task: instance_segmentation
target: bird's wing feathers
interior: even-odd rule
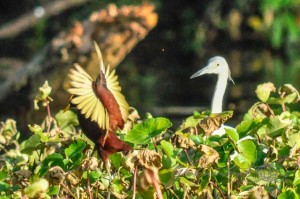
[[[70,84],[72,85],[72,88],[68,89],[68,92],[75,96],[71,99],[71,103],[75,104],[82,114],[87,118],[91,118],[92,121],[97,122],[101,129],[109,129],[108,113],[99,99],[94,92],[93,87],[93,80],[88,73],[87,74],[83,68],[77,64],[74,64],[75,68],[70,70],[70,74],[69,76],[71,80]]]
[[[123,121],[125,122],[127,121],[129,106],[125,98],[121,92],[121,88],[118,81],[118,77],[115,73],[115,70],[110,70],[110,66],[104,67],[102,56],[100,49],[96,43],[95,42],[95,47],[97,55],[99,59],[100,65],[100,69],[103,73],[105,75],[106,85],[108,90],[112,93],[116,100],[119,106],[121,113]]]
[[[119,76],[115,75],[115,70],[112,70],[110,73],[110,70],[109,65],[106,69],[105,77],[108,90],[112,93],[116,100],[119,106],[121,113],[123,121],[127,121],[128,113],[129,106],[124,96],[121,92],[121,88],[118,81],[118,77]]]

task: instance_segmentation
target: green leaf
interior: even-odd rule
[[[9,184],[4,182],[0,181],[0,192],[5,192],[9,190],[10,186]]]
[[[257,152],[255,144],[250,140],[243,140],[237,144],[237,147],[239,152],[237,156],[234,159],[235,164],[241,168],[242,169],[248,169],[251,165],[256,159],[257,155]]]
[[[297,170],[295,173],[295,177],[293,182],[293,186],[295,187],[300,184],[300,170]]]
[[[64,158],[61,154],[57,153],[53,153],[53,154],[48,155],[44,160],[42,163],[42,166],[40,170],[40,175],[43,176],[45,175],[46,171],[50,168],[54,166],[60,166],[61,168],[65,168],[64,165]]]
[[[231,140],[234,142],[235,145],[239,139],[239,135],[236,131],[236,130],[229,128],[225,128],[226,134],[229,138]]]
[[[205,171],[204,173],[203,171],[203,174],[201,178],[200,189],[200,191],[204,191],[202,190],[206,189],[207,186],[211,179],[211,176],[209,175],[209,171]]]
[[[39,135],[42,142],[47,142],[49,139],[49,137],[44,133],[42,128],[38,125],[34,124],[35,125],[28,125],[29,128],[32,133]]]
[[[125,141],[136,144],[146,144],[150,142],[152,138],[164,132],[168,128],[172,126],[172,124],[168,119],[160,117],[156,118],[154,118],[146,119],[143,123],[135,125],[132,130],[128,132],[128,133],[125,137]]]
[[[280,199],[299,199],[299,197],[295,191],[294,189],[288,188],[287,190],[282,192],[277,198]]]
[[[39,179],[35,182],[24,189],[24,191],[25,195],[29,197],[30,198],[38,198],[39,195],[43,193],[46,193],[49,185],[48,181],[46,179],[40,178],[42,179]]]
[[[170,158],[174,157],[173,156],[173,149],[174,151],[173,145],[169,142],[164,140],[163,139],[160,143],[161,146],[166,155]]]
[[[80,140],[75,140],[72,144],[68,145],[70,146],[64,150],[66,157],[71,159],[72,161],[76,156],[77,158],[78,153],[82,153],[83,149],[86,147],[86,143],[84,141]]]
[[[71,127],[79,125],[78,119],[77,118],[77,114],[70,110],[66,110],[68,111],[62,111],[58,112],[55,116],[55,118],[57,121],[59,127],[63,130],[67,130]]]
[[[49,188],[48,195],[52,196],[50,195],[55,195],[59,194],[59,191],[60,189],[58,185],[53,185],[55,186],[52,186]]]
[[[34,151],[40,149],[41,149],[42,143],[41,144],[41,139],[40,135],[35,134],[35,135],[30,136],[25,142],[24,148],[20,151],[23,153],[30,154]]]
[[[116,153],[111,155],[110,154],[109,158],[112,164],[115,168],[120,168],[122,164],[123,158],[122,160],[122,155],[120,153]]]
[[[283,119],[283,117],[279,116],[274,116],[276,117],[271,118],[267,126],[266,132],[270,137],[274,138],[281,135],[285,130],[285,126],[286,127],[292,122],[287,118],[288,119]]]
[[[255,92],[257,96],[262,102],[266,102],[268,99],[271,93],[271,92],[275,92],[276,89],[275,88],[274,84],[269,82],[270,83],[266,83],[258,85],[255,91]]]

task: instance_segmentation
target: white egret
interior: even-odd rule
[[[228,80],[232,81],[234,85],[234,83],[233,79],[231,77],[231,73],[228,65],[226,60],[222,57],[220,56],[216,56],[209,59],[208,62],[207,66],[202,69],[198,71],[190,77],[191,79],[205,74],[217,74],[218,78],[213,97],[211,107],[211,113],[221,113],[222,111],[223,99],[227,85]],[[225,130],[223,124],[219,129],[213,132],[213,135],[221,135],[225,134]],[[228,127],[231,128],[233,127]]]

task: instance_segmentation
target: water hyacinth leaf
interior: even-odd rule
[[[172,185],[174,181],[174,168],[170,168],[168,169],[163,169],[159,171],[159,175],[161,183],[165,185],[166,186],[172,186]]]
[[[135,125],[132,130],[129,131],[125,137],[125,141],[135,144],[146,144],[150,142],[152,138],[162,133],[170,127],[172,126],[172,123],[168,119],[161,117],[157,117],[159,118],[154,118],[146,119],[143,123]]]
[[[229,128],[225,128],[226,134],[229,138],[232,142],[233,141],[234,144],[236,144],[239,139],[239,135],[236,131],[236,130]]]
[[[286,98],[288,99],[284,100],[287,102],[285,103],[296,103],[300,101],[300,97],[299,93],[295,87],[294,87],[290,84],[285,84],[278,89],[279,91],[278,90],[279,95],[283,95],[285,99]]]
[[[54,195],[52,196],[59,194],[59,189],[60,191],[59,185],[55,185],[50,187],[49,188],[48,195],[51,195],[49,196]]]
[[[5,192],[9,190],[10,189],[10,185],[7,183],[0,181],[0,192]]]
[[[199,160],[198,167],[204,168],[208,168],[210,166],[214,163],[217,164],[220,157],[217,151],[212,148],[208,146],[200,144],[199,149],[203,154],[200,158]]]
[[[38,102],[42,102],[42,106],[46,106],[49,101],[53,101],[51,97],[50,96],[52,89],[51,85],[50,87],[47,80],[46,82],[45,80],[45,82],[39,89],[38,93],[35,98],[34,101],[34,108],[35,110],[39,110]]]
[[[297,170],[295,173],[294,181],[293,182],[293,186],[295,187],[300,184],[300,170]]]
[[[49,185],[48,181],[45,179],[42,178],[38,180],[24,189],[24,191],[25,195],[29,198],[45,198]]]
[[[22,153],[31,154],[32,152],[41,148],[41,144],[42,144],[40,135],[35,134],[35,135],[30,136],[25,142],[24,147],[21,151]]]
[[[201,192],[203,190],[206,189],[207,186],[211,179],[211,176],[210,176],[208,171],[206,171],[201,174],[203,174],[201,178],[200,189]]]
[[[116,153],[111,155],[110,154],[109,158],[112,164],[115,168],[120,168],[122,164],[122,155],[120,153]]]
[[[44,176],[46,174],[47,170],[54,166],[58,166],[62,168],[64,168],[64,158],[61,154],[57,153],[54,153],[49,155],[43,160],[42,165],[40,171],[41,176]]]
[[[204,118],[201,118],[197,117],[197,119],[194,115],[189,117],[181,124],[182,125],[178,128],[180,129],[177,129],[177,132],[182,131],[189,128],[194,127],[198,126],[196,125]]]
[[[237,144],[237,146],[239,153],[234,157],[234,161],[236,165],[240,167],[242,169],[248,169],[255,161],[257,156],[257,152],[255,144],[250,140],[243,140]]]
[[[285,130],[285,128],[292,122],[287,118],[284,119],[280,116],[276,116],[272,118],[271,117],[268,124],[267,125],[266,133],[271,137],[274,138],[281,135]]]
[[[201,120],[199,124],[202,129],[204,130],[205,134],[211,135],[209,134],[213,133],[216,130],[220,128],[222,124],[224,124],[227,120],[233,116],[233,111],[227,111],[217,114],[212,114],[208,117],[204,118],[206,119]]]
[[[75,155],[76,157],[78,153],[82,153],[83,149],[86,147],[86,143],[84,141],[80,140],[78,140],[74,141],[72,144],[71,143],[69,147],[65,149],[65,153],[66,157],[71,158],[69,159],[74,159]]]
[[[28,125],[29,128],[32,133],[39,135],[42,142],[47,142],[49,140],[49,136],[48,136],[43,132],[43,128],[40,126],[35,124],[33,125]]]
[[[174,151],[173,145],[169,142],[164,140],[163,139],[160,143],[161,146],[166,155],[170,158],[174,157],[173,156],[173,149]]]
[[[266,83],[258,85],[255,91],[256,94],[259,99],[263,102],[267,102],[268,98],[269,99],[271,92],[275,92],[276,89],[273,83],[269,82],[267,83]]]
[[[59,127],[63,130],[69,127],[70,126],[75,126],[79,125],[79,124],[76,113],[70,110],[66,110],[68,111],[62,111],[58,112],[55,116],[55,118],[57,122]]]
[[[299,199],[299,197],[297,193],[296,193],[294,189],[290,188],[287,188],[287,190],[282,192],[277,198],[280,199]]]

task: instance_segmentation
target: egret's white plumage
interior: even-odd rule
[[[228,80],[232,81],[234,83],[233,79],[231,77],[231,73],[228,65],[226,60],[222,57],[220,56],[216,56],[209,59],[207,64],[204,68],[200,70],[195,73],[190,77],[191,79],[205,74],[217,74],[218,78],[213,97],[212,102],[211,109],[211,113],[221,113],[222,111],[223,99],[227,85]],[[215,135],[221,135],[225,134],[225,130],[222,124],[222,127],[217,130],[212,134]]]
[[[227,85],[228,80],[232,81],[234,83],[233,79],[231,77],[231,73],[228,65],[226,61],[223,57],[219,56],[216,56],[209,59],[208,62],[207,66],[202,69],[198,71],[190,77],[191,79],[205,74],[217,74],[218,78],[212,102],[212,106],[211,111],[213,113],[221,113],[222,111],[223,98]]]

